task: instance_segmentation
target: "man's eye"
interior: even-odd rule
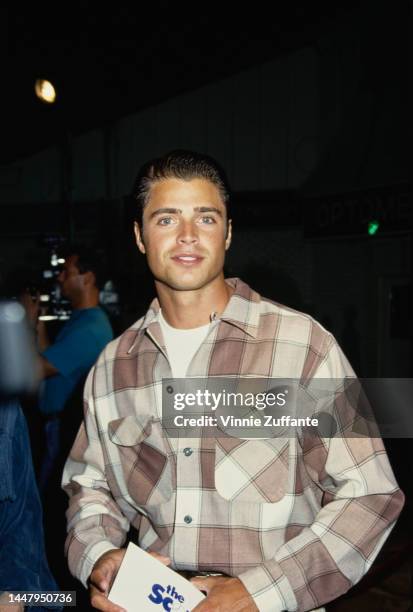
[[[216,223],[216,221],[214,217],[210,216],[204,216],[202,217],[201,218],[201,222],[205,224],[212,224]]]
[[[163,226],[170,225],[172,222],[173,221],[171,217],[163,217],[158,220],[158,224]]]

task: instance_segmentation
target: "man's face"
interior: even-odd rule
[[[78,255],[70,255],[66,259],[58,276],[57,279],[61,288],[62,295],[71,301],[77,297],[82,293],[84,284],[84,276],[79,271],[77,265]]]
[[[225,252],[229,247],[231,239],[231,226],[229,220],[227,229],[226,209],[217,187],[206,179],[195,179],[188,181],[171,178],[156,182],[151,188],[149,200],[143,212],[143,229],[135,223],[135,233],[139,250],[147,256],[148,264],[157,282],[177,291],[188,291],[201,289],[223,275]]]

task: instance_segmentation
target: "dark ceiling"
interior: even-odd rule
[[[248,3],[247,8],[241,9],[241,3],[190,3],[161,0],[141,8],[139,3],[104,4],[95,2],[69,3],[31,3],[26,6],[16,2],[0,9],[6,66],[3,72],[3,102],[4,106],[0,163],[6,163],[33,153],[60,140],[65,129],[77,132],[104,124],[126,114],[143,108],[270,59],[311,42],[334,26],[337,21],[345,18],[361,3],[348,1],[342,4],[301,0],[266,3]],[[34,95],[34,80],[39,77],[51,79],[56,85],[59,99],[54,106],[43,105]]]

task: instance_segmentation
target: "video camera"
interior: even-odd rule
[[[37,282],[31,282],[27,289],[35,300],[38,294],[40,297],[40,304],[42,312],[39,317],[40,320],[48,321],[55,320],[68,320],[72,311],[69,303],[61,294],[60,288],[57,280],[61,267],[65,260],[59,253],[59,248],[64,241],[61,236],[53,235],[43,238],[43,245],[49,248],[48,262],[43,269]]]

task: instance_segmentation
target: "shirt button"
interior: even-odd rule
[[[190,515],[186,515],[184,518],[184,522],[187,524],[190,524],[192,521],[193,520],[191,516]]]
[[[187,447],[183,450],[185,456],[188,457],[192,455],[193,451],[191,448]]]

